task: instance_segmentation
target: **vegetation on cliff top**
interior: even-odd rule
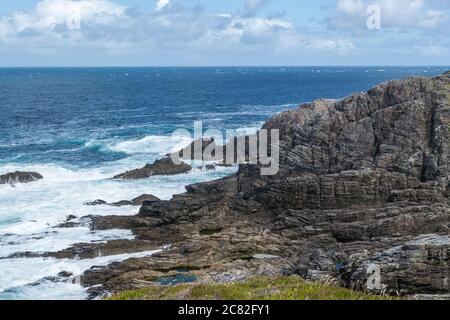
[[[154,286],[133,291],[129,291],[113,295],[110,299],[113,300],[392,300],[397,299],[393,297],[372,295],[368,294],[322,284],[308,282],[296,276],[274,278],[264,277],[256,277],[244,282],[240,282],[225,284],[182,284],[174,286]]]

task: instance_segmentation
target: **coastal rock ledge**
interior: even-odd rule
[[[280,130],[280,170],[276,176],[261,176],[258,165],[241,165],[237,173],[224,179],[187,186],[186,193],[174,196],[172,200],[144,202],[137,217],[91,217],[92,229],[130,228],[136,236],[136,240],[156,249],[171,244],[153,257],[134,259],[87,271],[82,277],[82,284],[91,287],[92,296],[149,286],[165,277],[190,276],[201,282],[222,282],[242,280],[255,275],[272,276],[298,274],[309,280],[324,281],[345,287],[362,290],[373,289],[391,293],[432,295],[449,293],[449,242],[450,104],[450,72],[434,78],[415,77],[383,83],[364,93],[355,94],[340,100],[320,100],[277,115],[265,124],[263,128]]]

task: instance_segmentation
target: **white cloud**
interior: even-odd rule
[[[315,39],[310,42],[310,46],[316,50],[326,52],[335,52],[339,54],[346,54],[354,50],[355,46],[353,42],[348,40],[342,39],[334,40],[336,39]]]
[[[256,15],[259,10],[267,4],[268,0],[246,0],[244,6],[244,16],[251,17]]]
[[[11,52],[16,51],[23,55],[27,52],[31,56],[39,52],[56,55],[70,51],[85,54],[97,52],[101,50],[105,53],[124,56],[138,54],[165,59],[169,56],[188,57],[201,61],[202,57],[215,55],[232,56],[240,56],[248,53],[248,57],[281,56],[288,54],[294,57],[296,53],[314,52],[347,54],[356,48],[353,42],[340,36],[334,38],[317,34],[312,35],[298,29],[293,23],[280,17],[276,18],[264,18],[256,15],[257,11],[264,5],[265,1],[247,1],[246,12],[210,12],[199,6],[188,7],[174,1],[158,0],[154,11],[144,11],[118,4],[113,0],[40,0],[34,9],[26,12],[13,12],[0,17],[0,51],[5,48]],[[80,18],[80,28],[70,28],[67,22],[75,16]]]
[[[155,10],[158,11],[160,11],[164,9],[165,8],[169,7],[171,3],[170,4],[170,0],[158,0],[155,6]]]
[[[80,20],[84,23],[89,24],[106,25],[115,21],[125,15],[126,8],[106,0],[83,0],[79,1],[63,0],[43,0],[38,3],[34,11],[25,13],[23,12],[15,12],[8,16],[0,17],[0,26],[3,26],[3,37],[8,36],[16,36],[23,32],[43,33],[56,32],[63,32],[60,28],[64,29],[70,19],[75,18]]]

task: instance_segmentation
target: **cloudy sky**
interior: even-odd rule
[[[0,2],[0,66],[158,66],[257,65],[450,65],[450,0],[321,0],[309,1],[287,0],[19,0]]]

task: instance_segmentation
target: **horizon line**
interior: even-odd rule
[[[401,67],[408,68],[419,67],[442,68],[450,67],[450,65],[399,65],[389,64],[383,65],[378,65],[159,65],[103,65],[105,66],[100,65],[96,66],[70,65],[65,66],[63,65],[27,65],[5,66],[0,66],[0,68],[73,68],[291,68],[332,67],[362,68],[391,67]]]

